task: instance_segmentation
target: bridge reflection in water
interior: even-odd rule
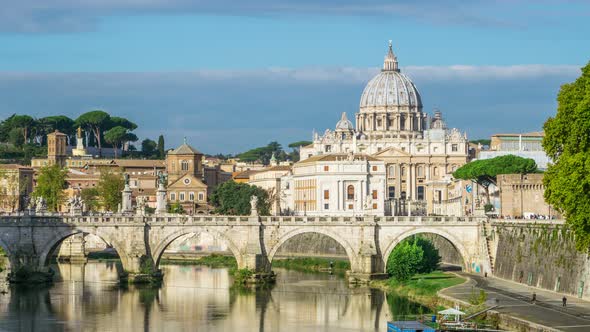
[[[227,269],[214,269],[202,266],[188,266],[166,265],[164,285],[160,289],[132,287],[120,288],[117,283],[118,262],[100,262],[92,261],[85,264],[60,264],[54,268],[59,271],[58,278],[62,281],[47,289],[21,289],[11,286],[8,294],[0,295],[0,331],[33,330],[59,331],[68,330],[127,331],[195,330],[212,331],[342,331],[350,330],[382,331],[387,320],[393,318],[384,292],[368,288],[350,288],[344,279],[326,274],[307,274],[279,269],[277,283],[272,289],[251,291],[232,288],[232,281]],[[414,314],[422,309],[409,301],[396,299],[397,307]]]

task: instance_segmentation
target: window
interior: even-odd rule
[[[327,210],[329,209],[329,204],[325,203],[327,204],[324,204],[324,209]]]
[[[348,207],[349,210],[353,210],[353,204],[349,204]]]
[[[188,171],[189,167],[188,166],[188,161],[184,160],[182,160],[181,163],[181,170],[184,171]]]
[[[325,165],[324,167],[324,171],[327,172],[329,171],[329,166]]]
[[[372,171],[377,171],[378,169],[378,167],[376,166],[372,166]]]
[[[347,188],[347,199],[349,200],[353,200],[355,195],[355,190],[353,185],[349,185]]]
[[[326,145],[325,148],[325,152],[331,152],[331,145]]]
[[[382,120],[381,119],[377,119],[377,127],[381,127],[382,125]]]
[[[403,201],[404,200],[406,199],[406,192],[404,191],[402,191],[400,197]]]
[[[200,201],[204,201],[204,193],[202,192],[201,191],[198,195],[198,200]]]
[[[457,152],[458,150],[458,145],[456,144],[452,144],[451,148],[452,152]]]
[[[378,208],[378,204],[377,203],[373,203],[372,207],[374,210]]]
[[[189,195],[189,201],[194,201],[195,199],[195,197],[194,192],[190,192]]]
[[[417,189],[417,200],[423,200],[425,199],[424,195],[425,193],[424,186],[418,186]]]
[[[181,201],[185,201],[185,194],[186,193],[182,192],[180,193],[179,194],[179,200]]]
[[[395,167],[394,165],[390,165],[388,168],[388,177],[392,178],[393,177],[395,176]]]
[[[402,167],[401,170],[401,175],[402,177],[405,176],[405,167]]]
[[[324,190],[324,199],[326,199],[326,200],[330,198],[329,196],[330,196],[329,194],[329,190]]]
[[[372,199],[378,199],[378,194],[377,190],[373,190],[372,193]]]
[[[170,192],[170,200],[172,201],[176,200],[176,193],[172,192],[171,194]]]
[[[423,177],[424,175],[423,167],[422,166],[418,166],[417,169],[417,176],[419,177]]]
[[[438,176],[438,167],[434,167],[433,172],[434,176]]]
[[[391,199],[395,198],[395,186],[389,186],[388,189],[388,197]]]

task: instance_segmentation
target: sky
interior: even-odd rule
[[[189,143],[205,153],[237,153],[276,140],[286,146],[290,142],[311,139],[312,132],[333,128],[344,111],[353,119],[364,85],[378,72],[391,39],[402,71],[412,79],[420,91],[426,113],[440,108],[449,126],[465,131],[471,139],[485,138],[495,133],[537,131],[556,110],[556,97],[561,85],[576,79],[590,58],[590,2],[571,0],[419,0],[411,1],[385,0],[248,0],[51,0],[0,1],[0,120],[14,113],[42,116],[64,114],[74,118],[87,111],[101,109],[136,122],[140,139],[165,135],[167,147],[175,147],[186,137]]]

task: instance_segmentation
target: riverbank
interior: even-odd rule
[[[169,258],[163,258],[160,260],[160,264],[168,265],[172,264],[177,265],[203,265],[214,268],[225,267],[236,269],[237,267],[237,263],[236,259],[232,256],[228,256],[217,254],[212,254],[208,256],[202,256],[197,258],[187,259],[183,258],[179,259]]]
[[[330,272],[339,274],[343,274],[350,269],[350,264],[348,260],[340,259],[312,258],[307,257],[303,258],[291,258],[277,259],[273,261],[272,266],[303,272]],[[329,266],[331,262],[333,266]]]
[[[438,309],[442,306],[449,306],[448,301],[438,296],[438,292],[443,289],[461,284],[468,280],[453,273],[439,271],[435,271],[431,273],[415,275],[409,280],[401,282],[394,279],[371,281],[370,286],[384,290],[386,292],[404,296],[422,304],[434,310]]]

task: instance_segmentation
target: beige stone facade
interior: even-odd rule
[[[424,112],[421,97],[415,85],[398,67],[397,59],[390,44],[388,53],[385,59],[382,71],[368,82],[361,96],[359,111],[355,116],[356,124],[350,122],[344,112],[334,131],[328,129],[321,135],[316,133],[313,138],[313,144],[300,148],[300,159],[304,160],[316,155],[345,153],[366,154],[385,162],[386,170],[386,198],[392,206],[427,206],[426,211],[419,209],[415,210],[416,214],[433,213],[433,202],[439,202],[450,199],[448,187],[452,180],[452,172],[469,161],[469,145],[466,134],[454,128],[447,128],[440,111],[436,110],[432,116]],[[406,209],[391,209],[394,214]]]
[[[25,208],[25,199],[30,196],[33,190],[33,168],[15,164],[0,164],[0,212],[12,212],[19,211]]]
[[[518,174],[508,174],[506,175],[498,175],[498,179],[497,183],[500,190],[500,195],[501,209],[500,214],[506,218],[560,218],[560,214],[548,204],[544,201],[544,186],[542,182],[543,174],[528,174],[524,175]]]

